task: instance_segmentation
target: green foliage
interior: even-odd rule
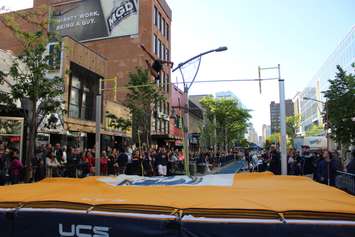
[[[313,125],[306,131],[305,132],[306,136],[318,136],[322,134],[323,132],[324,134],[324,130],[323,127],[315,124]]]
[[[329,120],[325,122],[331,130],[331,136],[340,144],[348,144],[352,143],[355,144],[355,122],[351,119],[355,117],[355,75],[347,73],[338,65],[337,67],[338,71],[334,79],[329,81],[330,85],[329,89],[324,92],[324,95],[327,100],[326,107],[325,105],[327,116],[324,117]],[[355,68],[354,63],[352,68]]]
[[[266,138],[266,142],[269,144],[279,144],[281,140],[281,135],[278,131],[278,133],[274,133],[269,136]]]
[[[153,110],[158,103],[165,100],[164,95],[151,78],[147,70],[138,67],[136,71],[129,74],[129,79],[130,79],[128,84],[129,90],[125,104],[129,108],[132,115],[132,120],[133,138],[137,138],[139,132],[143,137],[139,138],[143,143],[150,144],[151,117]]]
[[[239,105],[238,101],[231,99],[216,99],[212,97],[204,97],[200,102],[202,106],[206,109],[207,117],[209,127],[202,136],[208,137],[212,140],[217,141],[217,144],[221,147],[222,143],[225,148],[243,139],[248,125],[248,121],[251,117],[248,110],[244,109]],[[216,138],[214,135],[214,131],[216,127],[216,134]]]
[[[127,131],[131,125],[132,125],[131,120],[122,118],[123,117],[117,117],[116,115],[109,113],[106,116],[106,118],[110,119],[109,122],[108,126],[113,129],[118,130]]]
[[[11,30],[22,45],[22,51],[14,61],[8,72],[0,72],[0,78],[2,82],[7,77],[11,77],[13,82],[10,94],[2,93],[0,96],[2,104],[13,107],[17,100],[23,101],[27,100],[30,106],[26,114],[25,121],[29,129],[28,137],[27,152],[25,159],[26,168],[31,169],[31,160],[34,155],[34,142],[36,139],[37,129],[43,118],[50,113],[59,112],[63,112],[61,108],[63,101],[62,97],[63,93],[63,79],[58,77],[51,79],[46,77],[48,71],[52,69],[49,61],[54,58],[60,49],[60,42],[54,51],[48,54],[47,49],[47,44],[54,39],[60,41],[57,35],[47,31],[48,22],[47,18],[48,8],[38,8],[37,10],[29,12],[15,12],[0,16],[0,20],[7,28]],[[23,31],[22,23],[31,24],[33,31]]]
[[[296,116],[290,116],[286,118],[286,131],[288,136],[292,139],[295,137],[297,128],[300,126],[301,118],[299,115],[294,115]]]

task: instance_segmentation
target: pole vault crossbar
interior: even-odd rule
[[[210,80],[198,81],[194,81],[194,83],[210,83],[229,82],[257,82],[261,79],[232,79],[230,80]],[[147,84],[132,86],[122,86],[116,88],[118,89],[122,89],[139,88],[154,85],[156,85],[153,83],[151,84]],[[262,81],[275,81],[280,79],[278,78],[265,78],[260,80]],[[184,82],[170,82],[172,83],[166,83],[169,85],[175,85],[184,84]],[[107,90],[113,90],[110,88],[105,88],[105,92]],[[185,82],[186,83],[192,83],[190,82]]]

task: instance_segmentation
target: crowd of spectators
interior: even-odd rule
[[[336,181],[336,177],[339,171],[344,171],[350,174],[355,174],[355,150],[352,151],[352,156],[349,162],[345,165],[337,151],[331,152],[325,149],[326,150],[311,151],[309,146],[302,146],[302,151],[297,151],[294,149],[289,149],[287,155],[287,167],[288,175],[305,176],[311,177],[318,182],[329,185],[334,186]],[[271,146],[269,150],[264,150],[259,157],[252,157],[249,152],[245,152],[245,158],[248,164],[254,163],[255,170],[262,172],[267,170],[272,172],[277,175],[281,174],[281,157],[280,153],[275,146]]]
[[[121,148],[116,148],[108,147],[101,152],[100,161],[100,175],[103,176],[125,174],[129,175],[150,176],[167,176],[180,174],[184,174],[184,156],[182,150],[178,149],[163,147],[146,149],[148,148],[137,149],[131,146],[126,146]],[[95,175],[95,148],[88,148],[84,149],[78,148],[68,148],[58,143],[53,146],[48,144],[37,147],[35,154],[31,162],[31,181],[36,182],[48,177],[63,177],[80,178]],[[9,184],[16,184],[24,181],[24,166],[19,158],[18,150],[14,149],[7,149],[4,144],[0,144],[0,185]],[[203,172],[207,172],[217,166],[222,165],[235,158],[235,152],[231,151],[230,153],[218,152],[216,155],[211,151],[202,153],[195,152],[190,154],[190,163],[194,163]]]

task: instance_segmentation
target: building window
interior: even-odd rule
[[[166,24],[165,20],[163,17],[162,24],[162,33],[165,38],[166,31],[165,28]]]
[[[161,42],[158,38],[157,41],[157,57],[159,58],[160,53],[161,49]]]
[[[158,43],[158,39],[156,34],[155,33],[153,37],[154,49],[154,54],[157,55],[158,55],[158,46],[159,48]]]
[[[169,42],[170,39],[170,34],[169,36],[170,32],[170,31],[168,23],[167,22],[165,27],[166,33],[166,37]]]
[[[162,24],[161,26],[162,17],[159,11],[158,16],[158,29],[161,33]]]
[[[163,45],[161,41],[159,40],[158,39],[159,43],[159,59],[162,59],[163,54],[163,50],[162,49]]]
[[[165,57],[167,61],[170,61],[170,53],[168,48],[166,46],[165,51]]]
[[[79,114],[80,96],[80,92],[81,84],[79,78],[78,78],[74,76],[72,78],[70,96],[70,97],[69,116],[73,118],[79,118]]]
[[[169,93],[170,89],[169,91],[170,85],[170,79],[169,74],[166,74],[166,81],[167,87],[166,92]]]
[[[154,25],[157,26],[158,26],[158,10],[156,6],[154,6]]]
[[[71,75],[70,87],[69,110],[69,117],[76,118],[84,120],[93,121],[95,120],[95,103],[95,95],[98,91],[100,77],[96,74],[82,67],[73,63],[70,65]]]
[[[165,57],[165,46],[166,45],[162,44],[162,60],[166,60]]]

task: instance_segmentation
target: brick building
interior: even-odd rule
[[[152,64],[152,61],[148,55],[139,45],[144,45],[147,50],[157,58],[164,60],[170,60],[170,53],[171,43],[170,30],[172,14],[171,10],[164,0],[133,0],[127,1],[113,0],[34,0],[34,8],[38,8],[44,4],[49,5],[54,9],[54,15],[59,12],[62,18],[59,18],[61,25],[56,27],[62,34],[70,36],[76,44],[72,47],[83,47],[103,58],[105,63],[104,71],[98,75],[102,78],[110,79],[116,77],[118,89],[116,91],[112,89],[114,82],[105,82],[104,88],[108,89],[104,92],[105,103],[110,105],[119,104],[124,102],[128,91],[126,87],[129,80],[129,73],[134,72],[137,67],[147,67],[147,61]],[[152,115],[152,134],[156,140],[169,138],[169,115],[170,107],[169,98],[167,101],[156,106],[156,111]],[[131,33],[129,28],[118,37],[109,37],[105,35],[101,38],[99,34],[103,27],[107,27],[111,33],[115,31],[114,27],[121,22],[126,21],[132,21],[126,17],[119,18],[119,10],[123,9],[122,4],[127,3],[137,7],[135,8],[125,7],[127,14],[131,14],[137,18],[137,32]],[[18,53],[21,51],[21,47],[9,30],[0,23],[0,31],[3,36],[0,40],[0,48]],[[166,66],[164,66],[160,79],[157,83],[163,90],[167,98],[171,96],[170,73],[171,69]],[[71,34],[75,31],[76,24],[88,24],[77,34]],[[70,12],[80,11],[81,8],[87,12],[78,12],[77,15],[70,15]],[[68,78],[66,83],[70,83],[67,88],[72,88],[72,79]],[[94,26],[101,20],[103,25],[98,28]],[[31,26],[24,24],[24,29],[31,30]],[[81,55],[81,60],[85,60],[86,55]],[[102,13],[94,9],[98,6]],[[90,121],[82,119],[90,126]],[[76,18],[81,20],[73,22]],[[30,11],[33,9],[27,9],[24,11]],[[69,98],[71,93],[68,89]],[[125,29],[115,29],[124,31]],[[119,109],[113,109],[112,110],[119,111]],[[104,23],[105,18],[104,17],[108,20]],[[96,64],[96,61],[90,62]],[[68,104],[70,110],[70,104]]]

